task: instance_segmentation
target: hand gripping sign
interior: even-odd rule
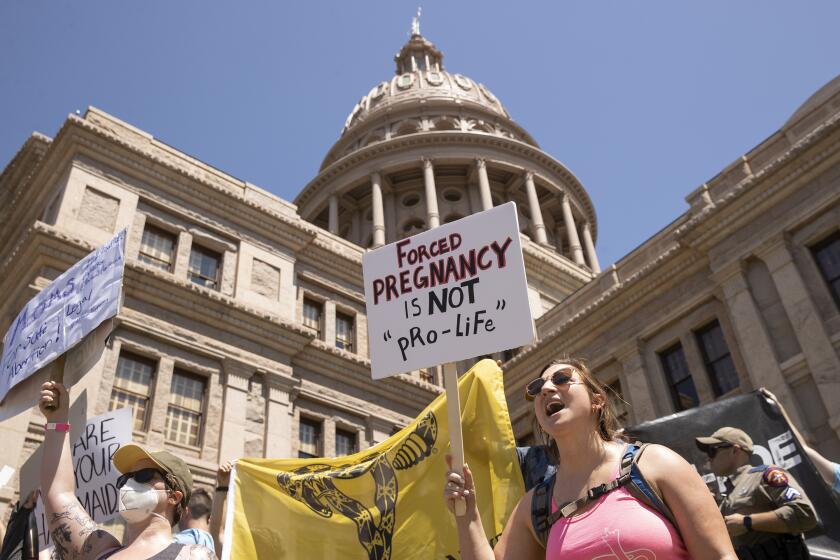
[[[0,403],[6,396],[10,389],[72,348],[104,321],[115,316],[121,303],[126,233],[124,229],[105,244],[88,255],[60,276],[31,300],[27,304],[12,323],[3,340],[3,353],[0,359]]]
[[[366,253],[363,259],[363,269],[372,375],[374,379],[443,364],[450,418],[461,418],[454,362],[517,347],[534,341],[535,331],[529,305],[527,285],[515,204],[511,202],[419,234]],[[460,424],[453,421],[450,433],[454,470],[461,471],[463,463]]]

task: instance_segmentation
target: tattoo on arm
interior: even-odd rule
[[[63,509],[54,513],[50,518],[51,534],[54,546],[55,556],[60,560],[78,560],[93,550],[94,544],[98,544],[103,539],[107,537],[113,538],[107,531],[100,530],[84,509],[77,503],[70,503],[65,505]],[[77,535],[74,540],[74,531]]]

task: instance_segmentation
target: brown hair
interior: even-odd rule
[[[608,393],[610,389],[593,375],[583,359],[570,357],[551,360],[540,372],[540,378],[550,368],[558,365],[567,364],[573,366],[579,373],[581,378],[591,397],[598,395],[602,397],[604,405],[598,408],[598,416],[597,433],[602,440],[608,442],[615,439],[620,428]],[[556,442],[546,433],[542,429],[535,414],[534,419],[534,433],[539,435],[542,443],[547,449],[550,458],[555,465],[560,463],[560,454]]]

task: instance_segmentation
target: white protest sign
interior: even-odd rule
[[[366,253],[362,259],[373,379],[449,362],[453,362],[516,347],[534,341],[535,331],[528,300],[527,285],[515,204],[508,203]]]
[[[60,276],[31,300],[26,305],[13,322],[4,339],[3,353],[0,359],[0,403],[11,388],[51,362],[78,343],[101,323],[117,314],[120,307],[125,256],[126,231],[124,229],[108,242],[84,258]]]
[[[120,474],[113,465],[113,454],[123,445],[132,441],[133,418],[130,408],[121,408],[87,420],[82,433],[71,443],[72,461],[74,470],[77,498],[86,511],[97,524],[112,519],[117,513],[119,492],[115,484]],[[35,512],[39,537],[39,543],[41,550],[51,545],[51,536],[48,531],[43,503],[39,497]]]

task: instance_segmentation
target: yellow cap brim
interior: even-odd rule
[[[113,457],[113,461],[114,465],[119,472],[124,474],[131,471],[132,467],[139,461],[144,459],[148,459],[152,461],[165,472],[169,471],[151,456],[143,447],[133,443],[129,443],[121,446],[116,452]]]

